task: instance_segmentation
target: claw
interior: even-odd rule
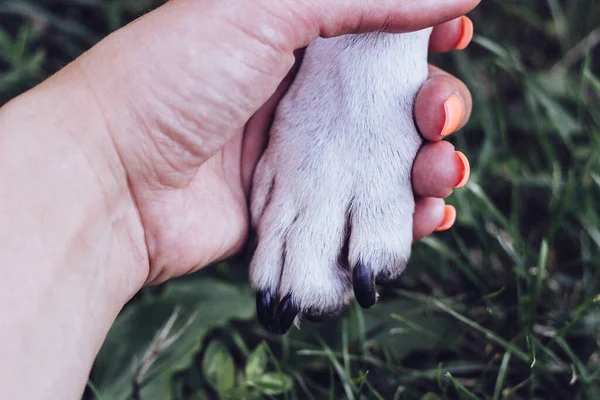
[[[279,334],[285,334],[289,330],[293,323],[296,317],[299,312],[299,308],[294,304],[291,298],[291,295],[287,294],[281,301],[278,308],[275,318],[273,322],[272,331]]]
[[[259,291],[256,296],[256,304],[257,316],[260,323],[266,330],[271,330],[273,319],[273,314],[275,303],[272,297],[269,289],[263,291]]]
[[[370,308],[377,302],[377,294],[375,286],[375,279],[372,270],[359,262],[355,267],[353,271],[353,285],[355,297],[359,304],[363,308]]]
[[[328,312],[320,312],[322,313],[308,311],[303,313],[303,317],[307,319],[308,321],[317,323],[326,321],[340,316],[345,311],[347,307],[342,307],[336,310]]]

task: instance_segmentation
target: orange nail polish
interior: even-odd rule
[[[456,50],[464,50],[470,43],[473,38],[474,32],[474,27],[473,23],[471,19],[465,16],[461,17],[462,32],[461,37],[455,47]]]
[[[435,231],[438,232],[446,231],[450,229],[454,224],[456,220],[457,214],[456,208],[450,205],[446,205],[445,208],[445,214],[444,219],[442,223]]]
[[[456,189],[464,187],[467,183],[469,179],[470,175],[470,164],[466,156],[460,151],[456,151],[455,153],[457,157],[459,164],[460,178],[458,182],[454,188]]]
[[[461,122],[463,115],[463,108],[461,100],[455,95],[449,96],[444,103],[445,117],[445,122],[441,134],[442,137],[445,137],[455,132],[458,128]]]

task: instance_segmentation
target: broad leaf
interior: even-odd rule
[[[221,341],[216,340],[211,342],[207,348],[203,359],[202,368],[205,378],[213,388],[215,390],[219,393],[223,393],[232,388],[235,383],[235,366],[233,358],[228,349]]]
[[[261,343],[250,355],[246,363],[245,369],[245,373],[248,380],[254,380],[264,373],[267,366],[268,360],[268,354],[265,343]]]
[[[261,391],[265,395],[277,395],[285,393],[291,390],[293,382],[290,377],[282,373],[266,373],[257,378],[253,382]]]
[[[130,306],[121,314],[112,328],[97,358],[92,378],[93,382],[103,396],[114,400],[130,398],[134,387],[135,376],[137,372],[142,399],[170,399],[172,377],[175,373],[188,367],[199,349],[206,333],[235,319],[246,320],[254,316],[254,303],[250,290],[246,287],[239,287],[208,278],[197,279],[189,278],[170,282],[161,296],[145,298]],[[167,342],[172,341],[168,347],[158,352],[149,366],[140,379],[141,361],[148,352],[149,347],[152,343],[156,344],[156,335],[167,323],[177,308],[177,317],[167,335]]]

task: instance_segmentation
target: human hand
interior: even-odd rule
[[[106,39],[67,69],[75,71],[104,115],[105,133],[117,151],[139,218],[141,227],[129,227],[136,252],[147,255],[146,268],[140,275],[140,283],[154,284],[188,273],[239,252],[246,240],[248,223],[247,198],[252,172],[263,149],[275,107],[291,83],[302,48],[319,35],[328,36],[372,30],[399,32],[438,24],[431,41],[432,51],[447,51],[464,44],[465,19],[458,18],[478,4],[477,0],[405,2],[401,0],[386,2],[345,0],[337,2],[280,1],[228,2],[173,0]],[[468,177],[468,165],[461,164],[452,146],[440,139],[466,124],[471,108],[471,97],[463,83],[440,70],[434,68],[416,100],[416,117],[421,132],[431,143],[424,146],[415,163],[413,177],[414,192],[418,195],[413,236],[418,239],[452,224],[452,210],[444,207],[443,199]],[[445,109],[454,113],[446,118]]]

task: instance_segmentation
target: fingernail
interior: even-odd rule
[[[474,27],[473,23],[471,19],[465,16],[461,17],[462,32],[461,37],[455,47],[456,50],[464,50],[470,43],[473,38],[474,32]]]
[[[441,134],[442,137],[446,137],[455,132],[458,128],[462,119],[463,113],[463,108],[461,100],[455,95],[450,95],[444,103],[445,117],[445,122]]]
[[[455,152],[459,165],[459,174],[460,178],[457,184],[454,188],[456,189],[464,187],[467,183],[469,179],[470,175],[470,164],[466,156],[460,151]]]
[[[444,219],[442,223],[435,231],[438,232],[446,231],[450,229],[454,224],[456,220],[457,213],[455,207],[454,207],[450,205],[446,205],[445,208],[445,214]]]

